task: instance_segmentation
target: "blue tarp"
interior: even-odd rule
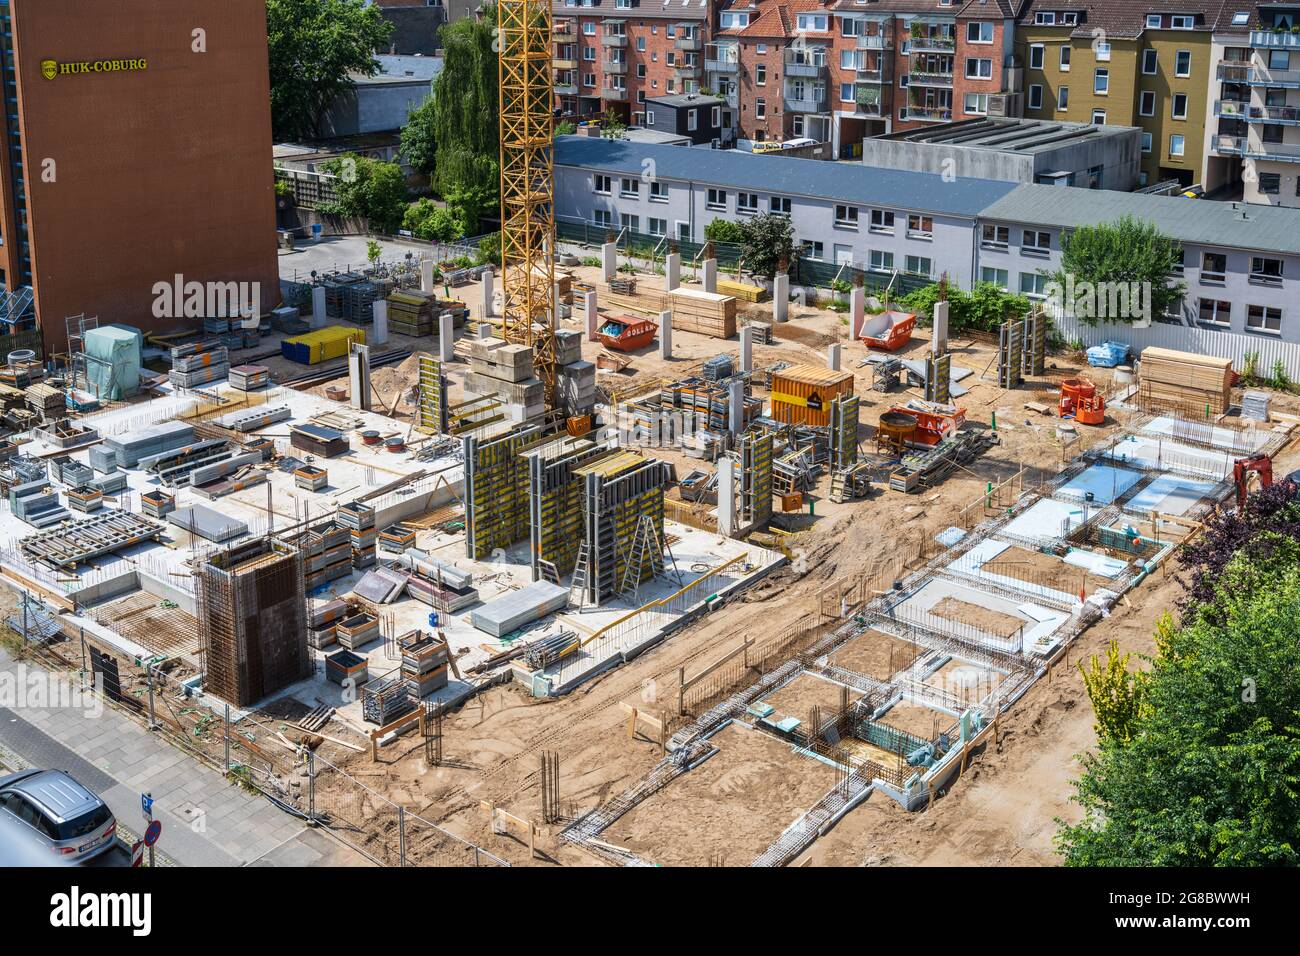
[[[1109,341],[1087,349],[1086,355],[1089,366],[1097,367],[1112,368],[1123,364],[1127,364],[1130,352],[1129,344],[1120,342]]]

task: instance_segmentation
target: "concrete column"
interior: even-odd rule
[[[602,247],[602,268],[603,278],[605,282],[610,282],[617,276],[617,242],[605,242]]]
[[[372,398],[370,366],[370,355],[368,346],[353,344],[348,357],[350,393],[350,406],[359,410],[369,411],[372,407]]]
[[[787,273],[777,273],[774,278],[773,289],[773,314],[775,322],[784,322],[788,320],[789,299],[789,278]]]
[[[445,363],[454,361],[454,329],[453,312],[444,310],[439,317],[439,350],[440,360]]]
[[[583,294],[583,300],[586,335],[589,342],[597,341],[596,333],[599,323],[597,295],[597,291],[591,291]]]
[[[681,257],[679,253],[671,253],[666,257],[665,266],[665,283],[664,287],[666,291],[672,291],[678,288],[680,284],[680,279]]]
[[[430,259],[421,260],[420,266],[421,284],[421,291],[427,294],[432,294],[435,292],[434,277],[434,262]]]
[[[484,271],[482,275],[481,300],[482,317],[486,318],[494,315],[494,272],[489,269]]]
[[[672,310],[660,311],[658,318],[659,326],[658,336],[659,340],[659,353],[661,358],[666,360],[672,358]]]
[[[740,363],[742,373],[753,373],[753,327],[748,325],[741,328],[740,333]]]
[[[317,286],[312,288],[312,312],[309,324],[310,328],[317,329],[324,327],[327,321],[326,310],[326,289],[322,286]]]
[[[729,384],[729,429],[732,434],[740,434],[744,429],[744,408],[745,382],[740,379],[733,379]]]
[[[945,301],[937,301],[934,306],[931,351],[933,355],[938,356],[947,353],[949,309],[949,303]]]
[[[372,333],[369,337],[368,345],[381,345],[388,342],[388,301],[380,299],[373,303],[373,324]]]
[[[839,371],[841,367],[841,344],[831,344],[828,348],[827,363],[828,369],[835,371]]]
[[[721,536],[730,537],[736,530],[735,478],[733,464],[730,458],[724,457],[718,464],[718,529]]]
[[[855,286],[851,289],[849,302],[850,310],[850,322],[853,341],[860,341],[865,318],[865,288]]]
[[[708,259],[703,261],[703,291],[711,293],[717,293],[717,263],[716,259]]]

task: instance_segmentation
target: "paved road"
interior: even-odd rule
[[[163,834],[157,848],[182,866],[298,865],[369,865],[365,859],[259,796],[248,793],[134,721],[107,707],[95,718],[80,709],[26,706],[13,709],[0,708],[0,745],[25,765],[63,769],[103,798],[125,829],[138,832],[143,825],[139,794],[145,790],[153,793],[155,817],[163,822]],[[16,673],[17,664],[0,648],[0,670]]]

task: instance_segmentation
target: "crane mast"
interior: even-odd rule
[[[507,343],[530,345],[534,350],[534,370],[543,383],[547,408],[556,406],[556,364],[555,329],[553,129],[552,16],[550,0],[497,0],[500,104],[500,187],[502,234],[503,337]]]

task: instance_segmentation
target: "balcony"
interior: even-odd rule
[[[907,120],[916,120],[926,122],[950,122],[952,118],[952,112],[951,108],[926,107],[911,105],[907,106]]]
[[[825,111],[827,102],[825,91],[807,91],[802,94],[795,94],[787,92],[784,97],[785,109],[790,112],[805,113],[815,113]]]
[[[1218,117],[1242,120],[1251,123],[1286,125],[1300,125],[1300,107],[1292,106],[1260,106],[1247,102],[1224,99],[1214,101],[1214,115]]]
[[[601,42],[602,46],[610,48],[626,48],[627,44],[627,36],[623,33],[607,33],[601,36]]]
[[[606,100],[614,102],[628,102],[628,92],[626,88],[621,89],[610,87],[604,87],[601,92],[601,97]]]
[[[732,109],[738,109],[738,94],[736,90],[731,90],[724,93],[719,94],[724,100],[727,106]]]
[[[891,71],[877,67],[870,67],[862,66],[857,68],[855,76],[858,83],[874,84],[891,83]]]
[[[570,96],[577,95],[578,90],[576,84],[568,80],[568,82],[557,80],[554,85],[554,91],[556,95],[563,96]]]
[[[700,50],[702,46],[702,39],[698,32],[687,34],[682,33],[683,28],[680,24],[677,28],[678,32],[674,45],[677,50],[694,52]]]
[[[552,33],[554,42],[561,43],[573,42],[577,38],[578,32],[577,26],[575,21],[570,20],[562,22],[555,22]]]
[[[701,62],[697,61],[693,63],[679,62],[673,66],[674,76],[679,79],[699,79],[702,74]]]
[[[864,86],[860,85],[855,88],[855,100],[856,104],[855,115],[861,116],[878,117],[888,116],[891,112],[890,103],[889,89],[870,85]]]
[[[563,58],[557,57],[552,59],[552,65],[555,70],[574,70],[578,68],[578,61],[574,58]]]
[[[1252,86],[1263,86],[1279,88],[1300,88],[1300,70],[1270,70],[1250,64],[1226,63],[1218,64],[1216,72],[1217,79],[1224,82],[1243,83]]]
[[[1300,49],[1300,35],[1290,32],[1252,31],[1250,35],[1250,46],[1254,48],[1279,49]]]
[[[709,44],[705,49],[705,57],[704,62],[706,71],[724,73],[736,73],[738,69],[738,48],[735,44],[723,45]]]
[[[1253,142],[1246,137],[1219,136],[1212,138],[1212,151],[1220,155],[1230,155],[1251,158],[1293,163],[1300,163],[1300,143],[1279,143]]]
[[[953,87],[953,75],[952,71],[940,72],[923,71],[909,73],[909,85],[919,86],[949,88]]]
[[[821,76],[826,69],[826,61],[824,57],[818,57],[787,51],[784,57],[784,69],[787,76],[792,77],[817,78]]]
[[[915,52],[932,52],[951,53],[955,51],[955,37],[936,35],[918,36],[913,34],[910,39],[910,51]]]
[[[606,59],[602,64],[603,71],[610,74],[620,75],[627,73],[627,62],[623,60]]]
[[[893,50],[893,42],[891,38],[877,34],[875,35],[861,35],[857,37],[856,48],[860,50]]]

